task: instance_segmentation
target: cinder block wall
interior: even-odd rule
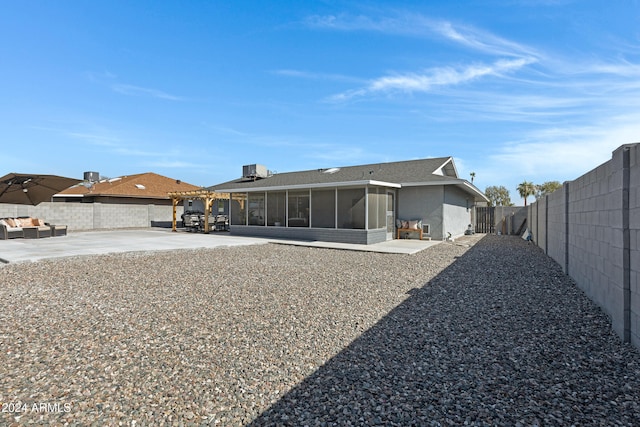
[[[624,340],[640,348],[640,248],[640,143],[622,146],[613,152],[612,159],[573,181],[565,183],[561,189],[531,205],[528,210],[530,227],[536,243],[570,275],[581,289],[610,316],[613,330]]]
[[[103,229],[114,228],[140,228],[151,227],[152,222],[163,223],[170,223],[172,219],[172,206],[152,205],[89,203],[79,203],[45,202],[36,206],[24,205],[0,204],[0,217],[30,216],[42,219],[51,224],[63,224],[68,226],[70,231],[77,230]],[[178,205],[176,212],[178,221],[183,211],[183,207]]]
[[[528,228],[532,234],[533,238],[537,243],[538,223],[538,211],[535,203],[528,205]]]
[[[515,234],[525,218],[527,218],[527,209],[521,206],[496,206],[494,220],[496,233],[499,232],[506,235]]]
[[[628,214],[629,230],[629,309],[630,333],[630,341],[640,348],[640,144],[636,144],[635,147],[629,150],[629,210]]]
[[[623,209],[622,150],[616,150],[612,160],[587,173],[569,184],[569,234],[568,269],[569,273],[590,298],[600,305],[611,318],[614,330],[621,335],[624,329],[623,320],[624,311],[619,308],[624,308],[623,293],[623,244],[622,221]]]
[[[534,204],[533,208],[536,212],[535,216],[536,218],[535,231],[535,235],[534,239],[543,250],[547,253],[547,232],[548,228],[546,219],[547,213],[547,207],[548,205],[546,197],[540,199]]]
[[[566,197],[567,193],[565,184],[562,188],[550,195],[546,196],[546,200],[548,209],[546,217],[544,220],[546,223],[547,235],[545,252],[552,258],[562,266],[563,270],[567,273],[566,233],[568,229],[566,225]]]

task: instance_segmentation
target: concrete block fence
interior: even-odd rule
[[[621,146],[615,150],[610,160],[573,181],[565,182],[562,188],[527,207],[528,225],[533,235],[534,242],[563,267],[564,271],[573,278],[581,289],[610,316],[613,329],[623,340],[640,348],[640,143]]]
[[[69,231],[80,230],[126,228],[141,228],[155,226],[170,226],[172,219],[172,205],[136,204],[82,203],[45,202],[36,206],[26,205],[0,204],[0,217],[9,217],[28,216],[42,219],[50,224],[63,224],[69,226]],[[183,212],[183,206],[177,206],[177,218],[180,222],[180,216]]]
[[[502,206],[497,206],[495,209],[495,228],[496,232],[500,232],[502,234],[509,235],[516,234],[518,230],[527,218],[527,208],[520,206],[512,206],[508,207]]]

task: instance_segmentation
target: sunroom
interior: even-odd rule
[[[353,182],[340,185],[323,186],[319,185],[282,188],[259,188],[244,192],[230,192],[230,226],[233,234],[298,239],[333,241],[366,244],[381,242],[392,238],[394,230],[395,191],[401,185],[390,183],[375,183],[370,181],[356,186]]]
[[[364,244],[377,243],[393,239],[397,220],[422,222],[422,229],[432,239],[443,239],[445,235],[462,236],[471,222],[475,203],[489,200],[471,183],[459,178],[452,157],[447,157],[329,168],[281,173],[273,173],[264,166],[256,164],[243,166],[242,177],[208,188],[212,191],[229,194],[230,233],[237,235],[256,236],[297,240],[312,240]],[[418,233],[406,233],[411,237],[415,238]]]

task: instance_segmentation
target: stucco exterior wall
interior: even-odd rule
[[[471,216],[473,202],[465,192],[453,186],[446,186],[444,190],[443,219],[443,225],[444,237],[447,238],[447,233],[451,233],[452,237],[457,237],[463,235],[471,223],[472,225]]]
[[[398,190],[397,195],[397,208],[396,217],[400,219],[410,220],[411,219],[422,219],[424,224],[430,224],[430,233],[428,236],[434,239],[439,240],[443,238],[443,216],[444,188],[441,186],[434,186],[430,187],[404,187]]]
[[[417,186],[415,187],[404,187],[398,190],[397,218],[404,219],[422,219],[424,224],[430,224],[430,232],[429,237],[436,240],[446,239],[448,232],[453,237],[462,236],[472,222],[472,212],[474,201],[463,191],[453,186]]]

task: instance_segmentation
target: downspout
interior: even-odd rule
[[[447,240],[446,236],[447,236],[446,226],[445,211],[446,191],[446,187],[443,185],[442,187],[443,195],[441,207],[442,213],[441,211],[442,221],[442,239],[443,241]]]

